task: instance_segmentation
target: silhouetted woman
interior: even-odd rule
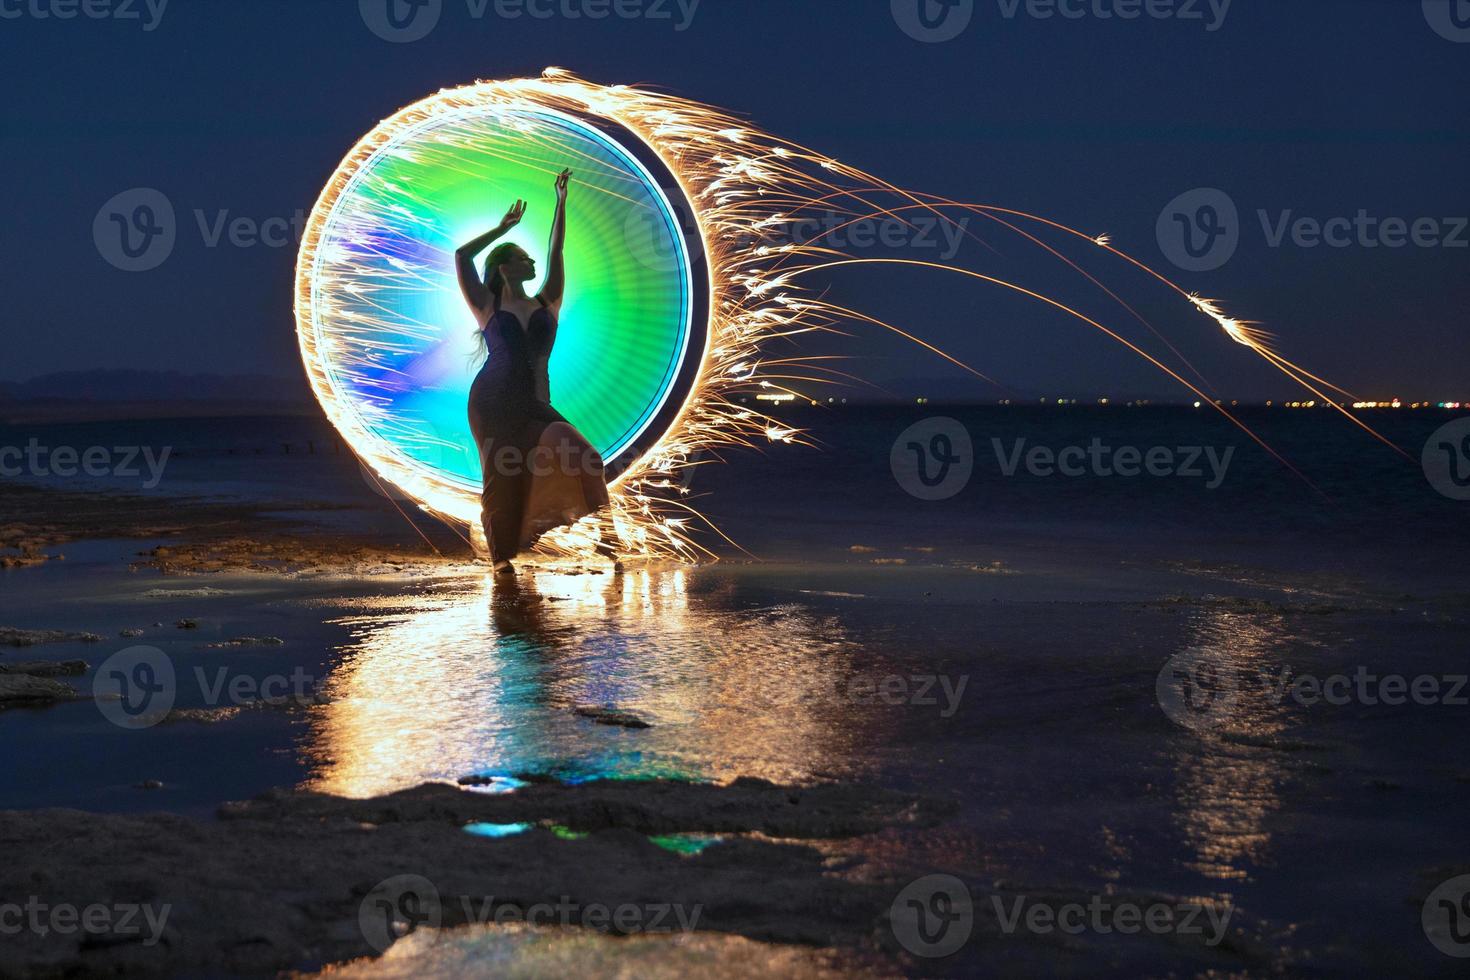
[[[551,528],[567,525],[609,504],[602,459],[593,446],[551,406],[548,371],[564,290],[564,252],[566,202],[571,172],[565,169],[556,180],[557,206],[550,237],[548,274],[540,294],[529,298],[524,285],[535,276],[535,262],[520,246],[507,242],[490,251],[482,281],[475,268],[474,257],[520,222],[527,205],[518,199],[498,227],[459,248],[456,255],[459,282],[466,301],[475,312],[487,360],[470,388],[469,419],[483,467],[482,518],[496,573],[513,573],[512,558]]]

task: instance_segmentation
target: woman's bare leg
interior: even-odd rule
[[[564,421],[556,421],[545,426],[528,456],[528,481],[522,530],[523,541],[553,527],[569,525],[606,506],[608,499],[604,469],[600,455],[574,427]]]

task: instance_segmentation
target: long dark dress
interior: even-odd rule
[[[550,403],[548,366],[557,331],[557,320],[540,297],[540,305],[523,327],[516,314],[498,307],[483,330],[489,356],[470,388],[469,421],[480,454],[483,476],[482,519],[493,560],[508,560],[531,545],[547,530],[572,523],[608,504],[608,493],[600,456]]]

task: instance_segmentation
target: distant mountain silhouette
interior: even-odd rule
[[[304,379],[263,375],[186,374],[174,371],[119,370],[63,371],[39,376],[23,382],[0,383],[0,399],[12,401],[125,402],[235,402],[309,404],[313,398]]]
[[[62,372],[40,376],[23,382],[0,382],[0,424],[199,417],[224,417],[315,414],[318,410],[305,379],[263,375],[188,374],[172,371],[116,370]]]

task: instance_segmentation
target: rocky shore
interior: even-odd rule
[[[426,883],[414,897],[424,921],[449,928],[489,914],[498,922],[517,922],[528,907],[571,902],[578,908],[665,905],[697,911],[699,929],[771,942],[880,949],[893,886],[848,875],[812,842],[936,824],[951,808],[944,802],[862,786],[782,786],[741,778],[728,785],[608,781],[578,785],[534,784],[500,795],[434,784],[376,799],[358,800],[282,790],[221,807],[215,821],[169,815],[120,816],[72,811],[0,812],[0,844],[8,855],[0,870],[0,894],[41,908],[144,908],[138,929],[41,935],[25,931],[0,945],[0,973],[9,976],[210,975],[304,969],[376,954],[381,939],[360,920],[376,896],[396,899],[394,878],[409,876]],[[720,845],[682,855],[649,839],[685,833],[722,834]],[[520,832],[490,839],[465,832],[477,825],[526,827]]]
[[[442,528],[425,530],[429,538],[418,537],[401,521],[393,540],[384,542],[384,535],[336,531],[311,520],[313,513],[326,517],[351,508],[313,503],[267,505],[184,497],[167,497],[106,491],[76,492],[0,482],[0,569],[24,569],[63,559],[66,543],[86,539],[139,539],[145,543],[132,565],[136,569],[150,568],[166,574],[248,571],[284,574],[342,573],[369,574],[427,569],[447,561],[472,559],[472,551],[463,540]]]

